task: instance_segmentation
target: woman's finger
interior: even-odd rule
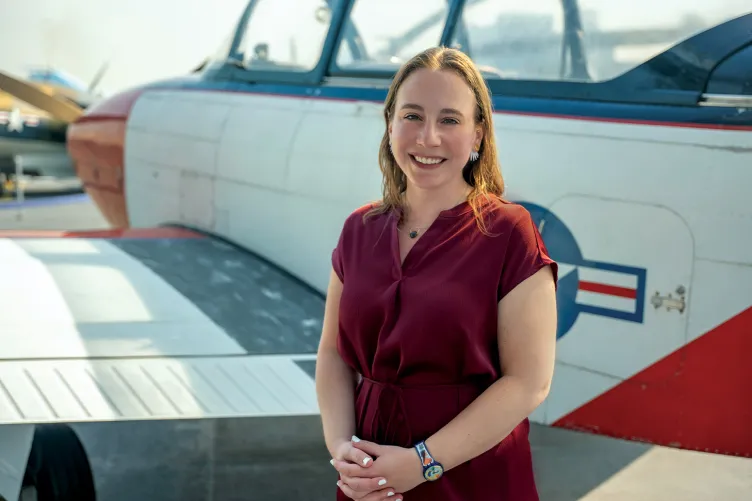
[[[351,477],[365,477],[369,474],[367,469],[357,464],[350,462],[346,461],[332,460],[331,463],[334,467],[340,474],[345,475]]]
[[[388,488],[375,491],[361,498],[359,501],[402,501],[402,496],[394,491],[394,489]]]
[[[357,492],[352,489],[344,482],[341,479],[337,481],[338,488],[339,487],[345,495],[354,500],[360,500],[367,494]]]
[[[366,494],[379,490],[387,489],[387,480],[382,477],[369,478],[365,477],[349,476],[341,474],[341,480],[350,488],[354,491]]]
[[[373,462],[372,457],[365,452],[352,446],[351,442],[348,447],[345,448],[342,459],[345,461],[349,461],[361,466],[366,467],[370,466]]]

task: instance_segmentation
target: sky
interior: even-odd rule
[[[111,65],[101,83],[104,91],[113,92],[148,81],[186,74],[206,57],[214,53],[230,33],[248,0],[0,0],[0,39],[3,49],[0,53],[0,69],[18,75],[26,75],[28,67],[51,64],[88,82],[106,61]],[[669,26],[680,21],[686,13],[721,20],[752,11],[752,0],[579,0],[581,8],[595,12],[602,27],[607,29],[658,26]],[[252,23],[255,29],[267,28],[254,39],[276,38],[279,44],[295,45],[297,51],[318,50],[309,40],[322,32],[322,26],[312,21],[313,13],[323,0],[261,0],[272,8],[266,10],[270,24]],[[444,0],[358,0],[359,19],[367,19],[369,26],[359,26],[361,32],[376,39],[385,40],[444,4]],[[487,0],[475,8],[491,23],[500,13],[511,11],[561,13],[560,0]]]
[[[231,31],[248,0],[50,0],[0,0],[0,43],[0,69],[18,76],[28,74],[27,67],[51,64],[87,82],[91,80],[102,65],[109,61],[109,69],[102,81],[102,88],[115,91],[150,80],[184,74],[196,66],[207,56],[214,53]]]

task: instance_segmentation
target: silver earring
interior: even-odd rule
[[[470,155],[470,161],[473,162],[479,159],[479,152],[475,151],[472,151]]]

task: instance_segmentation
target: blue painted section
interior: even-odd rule
[[[633,313],[617,310],[613,310],[596,306],[579,304],[578,306],[580,313],[587,313],[609,317],[631,322],[642,323],[644,319],[645,291],[647,273],[647,269],[635,267],[582,259],[577,266],[594,268],[609,271],[632,275],[637,278],[637,291],[635,309]]]
[[[5,125],[0,126],[0,142],[4,139],[9,139],[25,141],[36,141],[56,143],[60,145],[64,145],[66,141],[67,124],[57,121],[50,120],[45,118],[40,118],[38,125],[34,126],[24,125],[23,130],[19,132],[15,130],[9,131]],[[3,110],[7,112],[12,110]]]
[[[624,104],[593,101],[514,97],[493,95],[493,109],[499,113],[536,114],[566,118],[590,119],[623,122],[654,122],[660,124],[677,126],[746,127],[752,129],[752,108],[743,111],[733,108],[724,108],[654,105]],[[320,86],[267,83],[250,83],[237,81],[202,79],[194,77],[170,79],[154,84],[151,88],[164,88],[206,90],[260,94],[300,98],[366,101],[384,103],[388,88],[337,86],[324,84]]]
[[[6,202],[0,200],[0,210],[17,210],[22,208],[45,207],[85,203],[89,203],[90,199],[88,195],[84,193],[78,194],[59,196],[54,196],[34,198],[25,199],[22,203],[19,203],[14,200]]]
[[[545,220],[542,237],[551,257],[558,263],[570,265],[575,267],[571,272],[559,277],[557,294],[558,314],[557,339],[563,337],[571,330],[580,314],[585,313],[629,322],[642,323],[644,318],[645,291],[647,270],[642,268],[585,259],[574,235],[562,220],[546,208],[529,202],[517,202],[529,211],[535,223],[539,227],[542,220]],[[580,268],[593,268],[625,274],[629,274],[637,277],[637,296],[634,311],[628,312],[576,303],[580,279],[579,272]]]

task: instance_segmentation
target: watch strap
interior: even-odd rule
[[[424,441],[420,441],[415,445],[415,449],[420,459],[424,477],[427,481],[434,481],[441,477],[443,473],[443,466],[437,461],[433,457],[430,453]]]

